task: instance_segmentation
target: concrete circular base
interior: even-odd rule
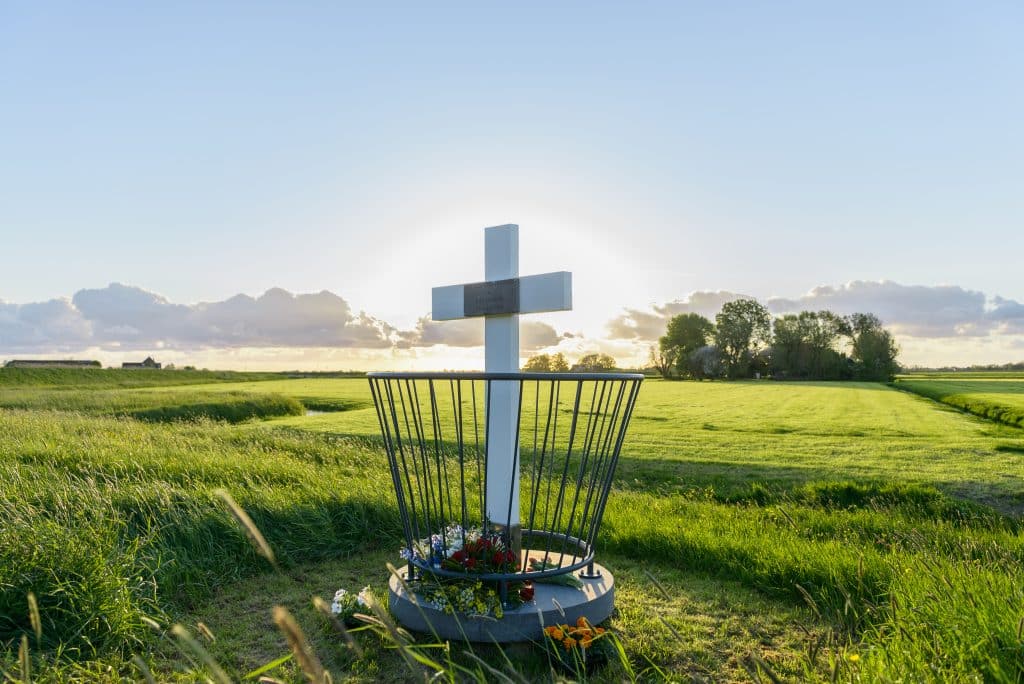
[[[581,578],[583,589],[535,582],[535,599],[513,610],[507,610],[501,619],[460,615],[449,615],[418,599],[398,578],[407,575],[407,566],[400,569],[397,576],[392,575],[389,584],[389,604],[391,611],[402,625],[411,630],[436,635],[441,639],[504,643],[537,640],[542,636],[543,627],[555,624],[574,624],[581,615],[595,625],[610,617],[614,607],[614,578],[607,569],[595,563],[594,567],[601,575],[592,579]]]

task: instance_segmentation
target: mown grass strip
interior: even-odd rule
[[[977,381],[909,380],[899,380],[893,385],[898,389],[911,392],[986,419],[1015,427],[1024,427],[1024,381],[1018,382],[1007,380]]]

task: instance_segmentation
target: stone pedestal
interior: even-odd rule
[[[594,568],[600,572],[600,576],[592,579],[581,578],[583,589],[534,582],[535,599],[513,610],[507,610],[501,619],[460,615],[449,615],[421,601],[404,587],[399,578],[393,575],[389,583],[389,604],[391,611],[402,625],[411,630],[436,636],[448,640],[468,640],[474,642],[503,643],[540,640],[544,626],[556,624],[574,624],[581,615],[595,625],[610,617],[614,607],[614,578],[607,569],[595,563]],[[406,577],[407,567],[399,569],[399,576]]]

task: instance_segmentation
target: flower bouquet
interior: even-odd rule
[[[544,644],[550,658],[556,662],[569,673],[578,678],[585,674],[589,674],[609,661],[614,649],[610,634],[604,628],[592,626],[586,618],[581,616],[573,626],[565,624],[549,626],[544,629]]]
[[[500,619],[508,606],[516,607],[533,599],[533,583],[509,582],[506,605],[502,605],[497,583],[474,579],[475,575],[516,572],[518,556],[509,546],[500,533],[485,532],[480,528],[465,529],[459,524],[450,524],[441,533],[413,542],[411,547],[402,549],[400,554],[403,559],[425,561],[432,566],[446,570],[465,573],[465,579],[431,575],[423,576],[414,583],[413,590],[431,606],[448,614],[457,612],[476,617],[487,616]]]

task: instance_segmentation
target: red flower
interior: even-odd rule
[[[532,582],[527,582],[520,590],[519,594],[521,599],[525,602],[530,601],[534,599],[535,592],[534,587]]]
[[[515,562],[515,553],[510,550],[506,552],[506,562],[511,564]]]
[[[505,555],[501,552],[495,552],[493,555],[491,560],[493,565],[497,566],[501,566],[504,560]]]
[[[452,555],[452,559],[457,562],[461,563],[466,560],[467,556],[463,550],[459,550]]]
[[[469,569],[473,569],[476,564],[476,559],[471,557],[465,561],[465,566]]]

